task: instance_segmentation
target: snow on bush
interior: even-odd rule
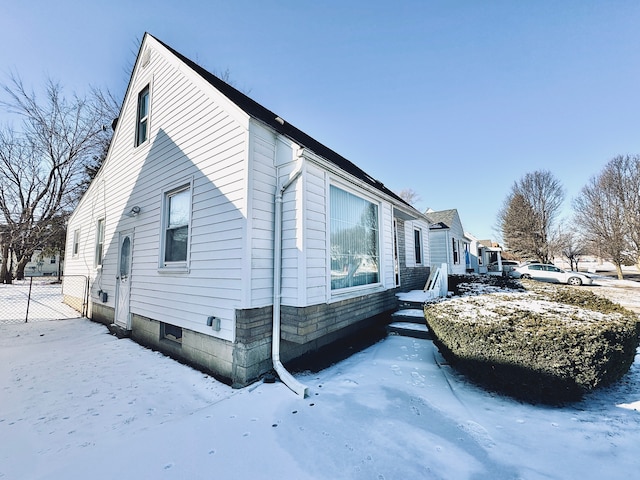
[[[587,290],[530,281],[519,282],[517,290],[503,286],[489,286],[472,282],[458,284],[458,290],[465,295],[425,306],[426,320],[444,356],[456,367],[475,381],[492,390],[502,392],[526,401],[552,404],[577,400],[586,392],[617,381],[630,369],[638,344],[638,318],[634,313]]]

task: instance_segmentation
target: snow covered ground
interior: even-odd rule
[[[302,400],[281,384],[257,384],[236,391],[208,376],[125,339],[120,340],[108,334],[106,327],[83,319],[0,326],[0,479],[274,479],[568,479],[637,478],[640,467],[640,353],[627,376],[610,388],[593,393],[577,404],[564,407],[532,406],[486,392],[470,384],[446,366],[430,340],[391,336],[320,373],[298,373],[297,378],[309,387],[310,395]],[[640,284],[628,283],[622,290],[631,303],[640,299]]]
[[[50,277],[35,277],[22,280],[14,280],[13,284],[6,284],[0,283],[0,325],[11,323],[23,323],[27,317],[29,322],[80,317],[77,311],[62,302],[62,287]],[[82,292],[84,278],[71,277],[80,285],[79,291]],[[76,297],[82,295],[76,293]]]

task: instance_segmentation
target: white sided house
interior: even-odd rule
[[[235,386],[245,386],[276,366],[276,362],[291,360],[379,322],[397,306],[396,292],[423,287],[428,276],[430,260],[427,218],[361,169],[152,36],[145,33],[105,162],[69,221],[65,274],[90,276],[89,316],[95,321],[112,324],[138,342],[164,352],[225,379]]]
[[[503,270],[502,261],[502,248],[496,243],[490,240],[480,240],[469,232],[465,232],[465,237],[470,240],[469,256],[470,260],[469,271],[482,274],[488,273],[493,275],[502,274]]]
[[[428,218],[430,223],[429,230],[429,241],[431,252],[431,263],[436,264],[447,263],[450,274],[464,274],[472,268],[469,250],[470,241],[466,236],[457,209],[444,210],[436,212],[430,209],[425,214]]]

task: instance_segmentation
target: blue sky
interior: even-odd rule
[[[496,214],[515,180],[534,170],[549,169],[567,190],[566,215],[570,213],[570,199],[617,154],[640,154],[640,2],[633,0],[497,1],[322,1],[135,1],[90,2],[73,0],[16,2],[3,0],[0,16],[0,74],[4,83],[11,72],[19,74],[26,84],[38,88],[48,76],[60,82],[70,92],[84,93],[89,85],[111,90],[119,99],[123,96],[140,39],[146,30],[212,72],[228,70],[235,85],[291,123],[349,159],[396,192],[409,187],[420,194],[419,210],[457,208],[466,230],[481,238],[495,238]]]

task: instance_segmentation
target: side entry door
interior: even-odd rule
[[[131,265],[133,242],[133,231],[121,232],[119,236],[119,250],[118,269],[116,279],[116,293],[115,324],[123,328],[129,330],[131,329],[130,308],[131,274]]]

